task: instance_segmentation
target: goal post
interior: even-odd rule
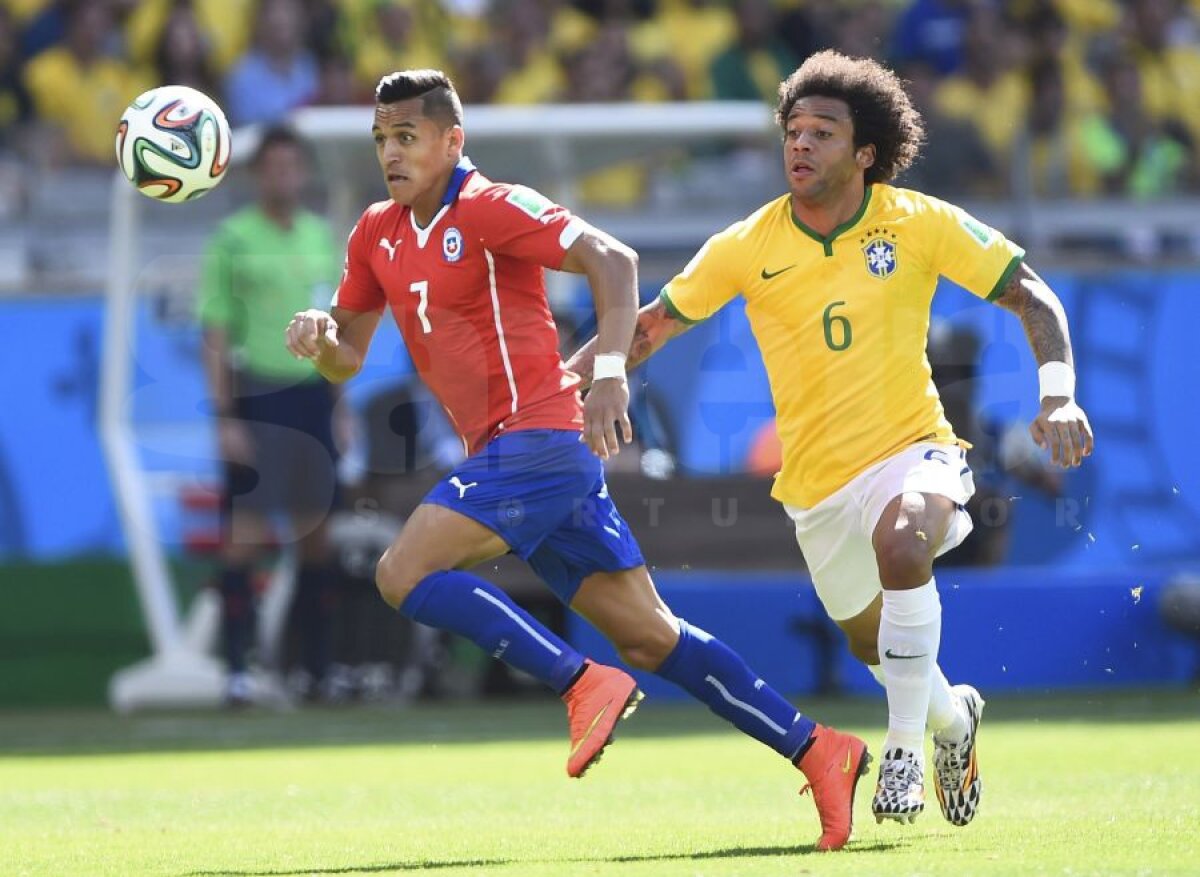
[[[146,231],[144,214],[147,203],[118,171],[112,184],[98,428],[128,550],[135,589],[152,652],[149,658],[114,673],[108,691],[111,707],[120,711],[169,706],[208,707],[219,704],[225,673],[212,648],[217,626],[212,594],[196,601],[185,614],[177,598],[150,479],[143,462],[133,410],[135,356],[138,343],[137,301],[146,264],[141,244]],[[621,161],[644,158],[660,152],[724,142],[766,142],[777,133],[769,106],[755,102],[699,102],[666,104],[562,105],[515,107],[469,107],[466,112],[467,151],[490,177],[535,184],[556,200],[574,207],[576,181],[584,174]],[[295,128],[315,145],[334,227],[348,230],[358,213],[381,189],[370,133],[372,107],[303,108],[291,118]],[[730,203],[718,220],[679,209],[670,223],[641,219],[634,210],[621,217],[629,231],[605,221],[605,228],[635,246],[647,238],[684,248],[696,244],[739,211],[741,203]],[[257,145],[260,130],[252,127],[234,131],[233,165],[245,164]]]
[[[115,710],[123,712],[145,706],[213,706],[220,701],[224,670],[203,647],[186,637],[147,481],[140,461],[130,410],[131,376],[136,339],[135,294],[139,195],[118,170],[112,186],[108,275],[98,411],[100,437],[129,554],[134,584],[152,651],[151,657],[117,672],[109,682],[109,702]]]

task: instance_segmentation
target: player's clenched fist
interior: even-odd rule
[[[1079,467],[1083,458],[1091,455],[1095,443],[1090,424],[1086,415],[1073,399],[1064,397],[1047,397],[1042,400],[1041,410],[1030,426],[1030,432],[1035,442],[1042,448],[1051,452],[1052,462],[1065,468]]]
[[[338,344],[338,325],[331,315],[321,310],[311,309],[295,313],[286,330],[286,344],[289,351],[298,358],[317,359],[327,348],[336,348]]]

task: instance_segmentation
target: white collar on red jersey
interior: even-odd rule
[[[446,190],[441,201],[441,207],[428,224],[423,228],[418,225],[413,212],[409,211],[410,223],[415,233],[418,247],[424,248],[434,228],[456,200],[469,175],[477,169],[468,157],[464,155],[459,160],[451,176]]]

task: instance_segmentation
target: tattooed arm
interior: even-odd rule
[[[626,365],[626,370],[632,370],[646,360],[669,340],[687,330],[691,326],[672,316],[660,298],[639,310]],[[594,337],[568,359],[567,368],[580,376],[582,380],[582,388],[586,389],[592,383],[593,363],[597,348],[597,338]]]
[[[1039,367],[1050,362],[1062,362],[1073,368],[1073,357],[1066,316],[1060,300],[1042,279],[1023,262],[994,301],[1019,317]],[[1094,442],[1092,431],[1086,415],[1071,396],[1045,396],[1041,401],[1041,410],[1030,426],[1030,431],[1037,445],[1052,452],[1053,461],[1066,468],[1079,466],[1084,458],[1092,453]]]
[[[1065,312],[1059,299],[1040,277],[1026,263],[1022,263],[1015,272],[994,302],[1017,315],[1021,320],[1031,347],[1039,366],[1052,361],[1061,361],[1073,366],[1073,360]]]

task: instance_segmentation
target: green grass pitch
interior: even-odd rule
[[[1200,694],[1178,693],[991,699],[981,732],[982,810],[974,825],[957,830],[942,820],[930,787],[928,809],[914,826],[876,825],[868,810],[874,772],[858,789],[855,838],[845,853],[812,853],[819,830],[811,799],[796,796],[802,778],[784,762],[697,708],[648,701],[624,727],[603,761],[581,782],[565,778],[565,716],[556,701],[504,705],[316,710],[289,714],[115,716],[91,713],[0,714],[0,874],[103,877],[209,877],[275,875],[495,874],[516,877],[575,875],[850,875],[974,877],[978,875],[1195,875],[1200,868]],[[885,714],[882,701],[806,703],[813,715],[863,734],[878,751]]]

